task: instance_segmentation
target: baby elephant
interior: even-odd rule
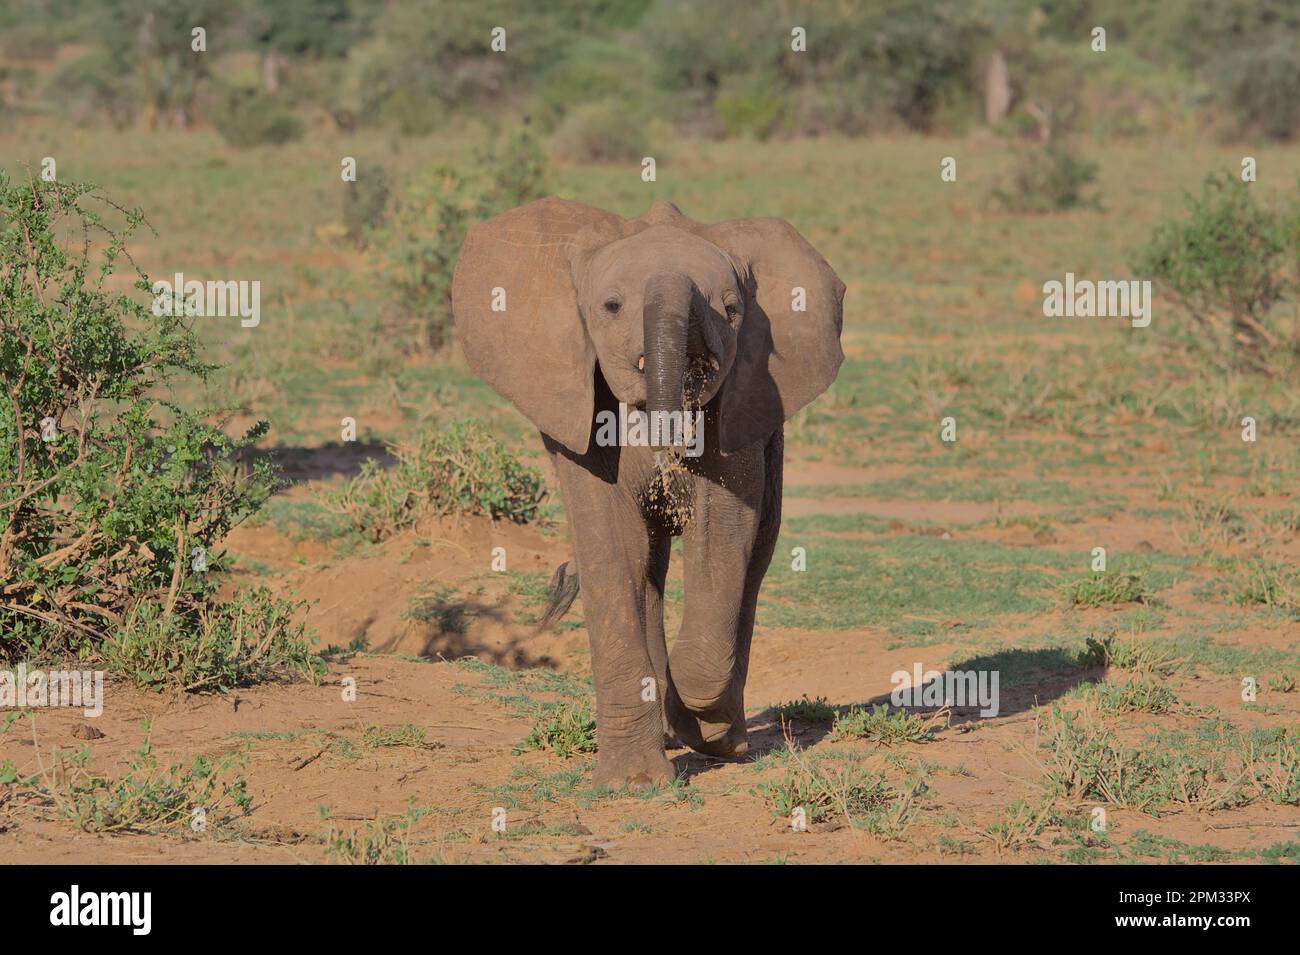
[[[665,731],[700,753],[736,758],[748,750],[743,696],[758,590],[773,553],[780,525],[784,421],[831,385],[843,360],[840,339],[844,286],[830,266],[791,225],[781,219],[755,218],[704,225],[688,219],[670,202],[656,202],[644,216],[631,220],[571,201],[547,197],[474,226],[462,247],[452,289],[455,330],[471,368],[537,426],[558,475],[584,600],[597,700],[597,783],[636,788],[670,783],[675,773],[665,754]],[[681,631],[668,655],[663,622],[664,586],[672,536],[683,538],[685,602]]]

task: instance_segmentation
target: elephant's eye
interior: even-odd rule
[[[621,308],[621,301],[615,297],[610,297],[605,301],[603,306],[606,312],[611,315],[615,315],[618,314]]]
[[[724,294],[723,299],[723,303],[728,320],[734,324],[743,316],[743,307],[738,297],[733,294]]]

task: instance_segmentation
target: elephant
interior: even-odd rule
[[[596,784],[633,790],[670,784],[677,776],[665,750],[674,739],[700,753],[735,759],[748,752],[744,694],[758,592],[774,551],[780,524],[785,420],[832,385],[843,359],[840,341],[844,285],[829,264],[788,222],[777,218],[746,218],[706,225],[690,220],[672,202],[658,201],[640,218],[629,219],[574,201],[552,197],[529,202],[470,228],[453,274],[452,307],[456,336],[469,367],[537,427],[563,496],[590,643],[596,702]],[[685,580],[682,624],[669,655],[662,607],[671,542],[681,536]],[[630,418],[643,427],[618,430],[600,425]]]

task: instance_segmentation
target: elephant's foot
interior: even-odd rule
[[[746,727],[742,718],[737,722],[715,722],[692,716],[695,724],[695,731],[690,738],[683,737],[690,748],[701,753],[718,757],[732,759],[743,757],[748,753],[749,747]]]
[[[737,758],[745,756],[749,749],[746,724],[742,706],[728,707],[717,704],[696,704],[675,694],[671,697],[667,710],[674,733],[685,745],[698,752],[722,758]]]
[[[673,766],[662,751],[651,753],[606,754],[603,750],[598,753],[594,781],[596,785],[607,786],[615,789],[625,787],[634,792],[671,785],[677,776]]]

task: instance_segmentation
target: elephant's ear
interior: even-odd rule
[[[827,389],[835,378],[843,358],[840,342],[844,285],[823,257],[786,221],[771,217],[724,222],[704,228],[701,233],[730,255],[745,291],[745,310],[740,327],[737,357],[721,393],[721,451],[730,452],[770,435],[780,424]]]
[[[453,277],[452,304],[456,334],[470,367],[504,397],[513,403],[537,428],[579,455],[586,452],[593,420],[595,351],[580,317],[570,264],[581,234],[587,242],[600,233],[617,231],[623,222],[618,216],[572,201],[548,197],[519,207],[473,226],[463,244]]]

